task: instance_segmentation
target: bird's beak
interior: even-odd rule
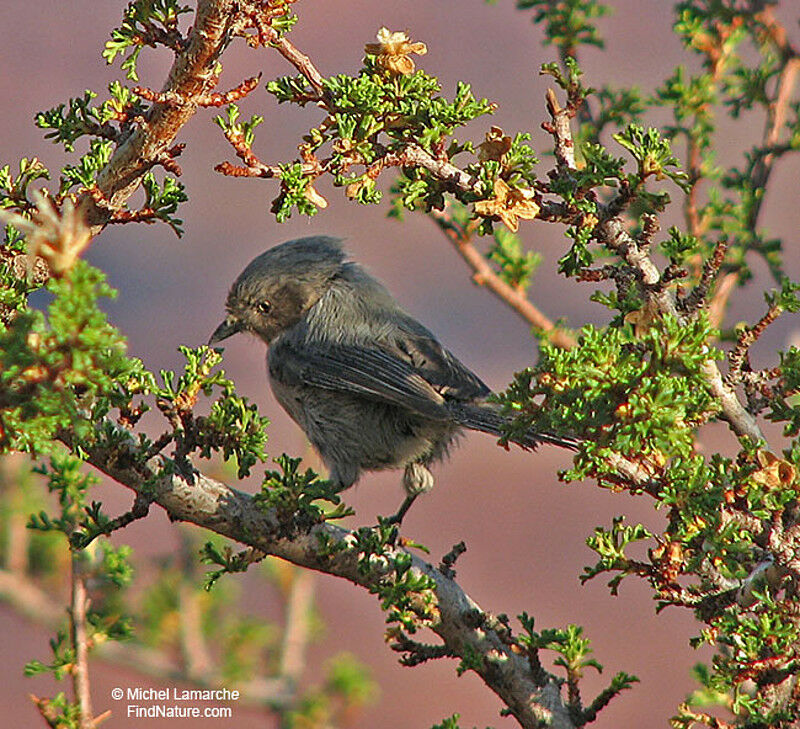
[[[241,326],[240,322],[230,315],[215,329],[208,342],[209,346],[219,342],[241,331]]]

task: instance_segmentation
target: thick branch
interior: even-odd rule
[[[145,119],[116,150],[108,164],[98,175],[96,195],[84,194],[90,200],[87,218],[94,234],[98,233],[123,206],[139,185],[142,175],[162,159],[181,128],[191,117],[218,81],[213,69],[228,40],[228,27],[235,8],[235,0],[199,0],[195,21],[184,50],[177,55],[161,93],[172,99],[180,99],[182,103],[160,101],[153,104]]]
[[[310,531],[290,538],[281,536],[277,517],[273,511],[263,511],[256,507],[251,496],[205,476],[197,471],[182,474],[174,463],[170,464],[173,472],[160,478],[154,486],[145,486],[153,472],[148,468],[134,467],[135,445],[132,441],[128,447],[118,445],[113,451],[99,446],[89,449],[89,463],[137,493],[147,488],[156,503],[166,510],[172,520],[187,521],[300,566],[341,577],[369,590],[384,576],[376,568],[365,575],[359,568],[358,557],[352,550],[345,549],[334,554],[319,554],[323,536],[328,543],[348,543],[352,536],[349,531],[329,524],[319,524]],[[522,727],[529,729],[571,729],[574,725],[561,697],[558,682],[550,675],[538,681],[527,661],[511,649],[497,632],[487,625],[485,613],[455,582],[416,555],[412,555],[413,568],[434,580],[440,620],[431,626],[455,655],[483,657],[477,671],[484,681],[507,705]],[[164,465],[160,457],[151,462],[152,469]]]

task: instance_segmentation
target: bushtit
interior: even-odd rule
[[[491,389],[440,344],[435,335],[401,309],[386,288],[355,262],[347,262],[339,239],[313,235],[274,246],[254,259],[235,280],[226,299],[227,316],[208,341],[215,344],[238,332],[251,332],[268,345],[267,363],[270,383],[277,400],[305,433],[329,469],[331,479],[346,488],[356,482],[363,471],[404,468],[403,482],[407,498],[394,520],[400,521],[417,494],[431,489],[434,479],[428,467],[445,456],[459,433],[464,427],[499,436],[507,422],[496,405],[486,402]],[[528,433],[515,442],[528,449],[543,441],[574,449],[575,441],[543,433]]]

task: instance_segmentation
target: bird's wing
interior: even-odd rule
[[[273,342],[269,356],[270,375],[284,385],[304,385],[349,393],[396,405],[429,418],[446,420],[450,417],[441,394],[406,360],[385,349],[354,344],[327,344],[324,348],[300,346],[291,341]]]
[[[400,324],[391,344],[391,348],[397,356],[408,362],[416,372],[446,400],[471,401],[487,397],[492,392],[484,382],[438,342],[431,332],[411,317],[407,317]]]

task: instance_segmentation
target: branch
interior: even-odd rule
[[[184,48],[176,57],[161,93],[165,98],[153,104],[144,120],[116,150],[109,162],[97,177],[97,194],[84,193],[82,197],[89,199],[87,219],[95,236],[123,206],[139,185],[143,174],[164,158],[181,127],[192,117],[202,101],[207,100],[217,81],[214,69],[218,58],[228,43],[228,28],[236,6],[235,0],[199,0],[195,20]],[[178,97],[183,103],[177,104],[165,100]]]
[[[305,654],[309,638],[309,617],[313,605],[314,581],[312,573],[306,570],[295,570],[289,592],[286,609],[285,625],[280,657],[279,674],[291,692],[295,692],[305,664]]]
[[[324,79],[322,75],[313,64],[309,57],[302,53],[290,42],[286,36],[282,36],[272,41],[272,45],[278,50],[280,54],[290,62],[304,76],[321,100],[325,94],[324,85]]]
[[[196,561],[193,546],[183,533],[179,559],[180,581],[177,587],[178,615],[178,638],[182,663],[187,676],[194,680],[211,672],[213,661],[203,632],[202,597],[197,591],[194,584]]]
[[[113,479],[137,492],[147,489],[172,520],[187,521],[300,566],[343,578],[368,590],[385,576],[378,564],[365,574],[353,549],[322,552],[321,544],[350,544],[353,532],[328,524],[318,524],[309,531],[289,537],[282,531],[275,510],[263,511],[257,507],[252,496],[236,490],[193,469],[185,474],[174,462],[157,455],[144,467],[136,464],[136,444],[126,432],[119,432],[127,440],[111,449],[102,444],[88,448],[88,461]],[[411,555],[412,568],[434,581],[439,617],[431,627],[455,655],[463,657],[480,657],[474,668],[484,681],[502,700],[525,729],[573,729],[574,724],[560,694],[559,682],[554,676],[536,676],[526,659],[514,651],[496,630],[488,625],[487,615],[455,582],[415,555]]]
[[[79,712],[78,720],[80,729],[93,729],[95,721],[91,701],[88,666],[89,640],[87,630],[87,614],[89,599],[87,593],[83,565],[84,555],[78,552],[71,552],[71,585],[72,589],[70,615],[70,626],[75,657],[71,670],[74,696]]]
[[[468,231],[457,230],[450,224],[446,212],[433,209],[429,214],[440,224],[440,228],[462,258],[473,271],[472,281],[477,285],[488,289],[511,308],[533,327],[546,333],[549,341],[558,347],[567,348],[574,347],[577,343],[574,337],[564,330],[559,328],[526,297],[524,293],[505,282],[491,267],[486,259],[471,242]]]
[[[618,253],[623,260],[640,275],[643,293],[660,314],[674,317],[680,321],[684,318],[679,311],[674,295],[663,284],[661,273],[650,257],[646,246],[641,246],[629,233],[622,218],[614,213],[615,200],[607,204],[597,203],[599,221],[596,227],[597,240]],[[714,361],[708,360],[700,367],[707,386],[719,405],[722,417],[728,422],[736,435],[747,436],[756,441],[765,439],[754,417],[749,413],[732,388],[725,383],[719,369]],[[547,127],[554,137],[556,148],[567,150],[571,148],[571,130],[569,124],[558,123],[560,113],[548,104],[554,122]],[[566,153],[557,158],[560,162],[559,174],[569,174],[572,168],[568,167],[569,159]],[[563,137],[570,134],[569,145]]]
[[[173,681],[189,681],[201,687],[215,688],[232,685],[230,679],[213,670],[201,675],[189,676],[184,668],[171,654],[131,642],[122,643],[111,641],[94,645],[92,655],[103,661],[122,666],[155,678]],[[0,600],[6,602],[18,613],[38,624],[56,630],[61,624],[64,617],[64,609],[49,592],[44,591],[26,576],[0,569]],[[258,707],[284,705],[294,696],[293,689],[283,677],[266,677],[235,683],[235,688],[240,691],[244,704]]]
[[[273,47],[301,73],[313,88],[319,99],[324,98],[324,78],[314,65],[310,58],[298,50],[285,35],[281,35],[271,24],[276,15],[280,13],[273,10],[265,3],[248,1],[242,3],[241,12],[245,22],[235,29],[234,33],[245,37],[249,45],[256,47],[260,45],[269,45]],[[256,29],[256,35],[247,35],[243,32],[248,26]]]
[[[761,189],[765,188],[775,162],[779,156],[774,150],[778,147],[780,135],[785,126],[787,113],[791,104],[793,92],[800,68],[800,57],[794,56],[787,59],[780,73],[775,98],[769,104],[767,108],[767,118],[763,136],[763,149],[768,151],[764,154],[759,156],[752,170],[752,180],[754,189]],[[749,228],[754,231],[763,201],[763,195],[755,199],[749,222]]]

